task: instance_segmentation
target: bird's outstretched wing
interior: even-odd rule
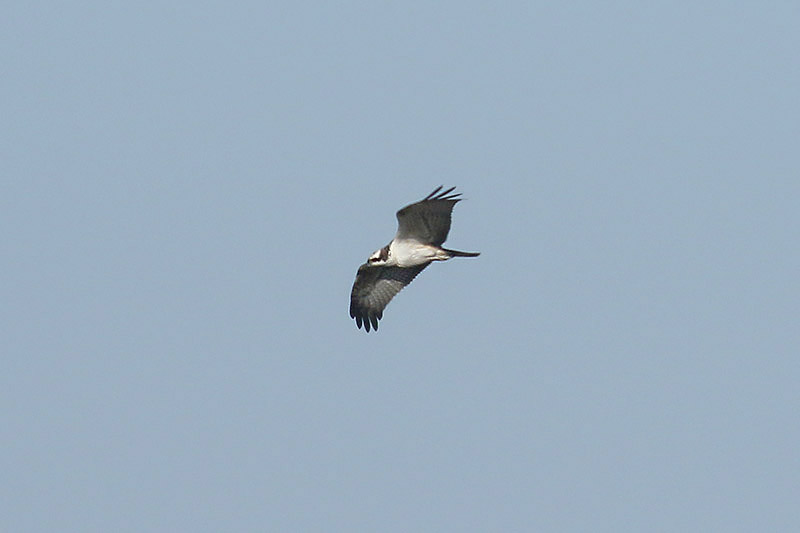
[[[356,320],[357,327],[362,328],[362,323],[368,333],[371,325],[377,332],[378,326],[378,320],[382,318],[383,311],[394,296],[414,279],[428,264],[408,268],[371,266],[364,264],[359,269],[351,293],[350,316]]]
[[[451,214],[454,206],[459,200],[460,193],[450,194],[456,187],[439,192],[443,186],[439,186],[423,200],[406,206],[397,212],[398,230],[395,239],[412,239],[422,243],[439,246],[445,242],[451,226]]]

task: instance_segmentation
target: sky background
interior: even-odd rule
[[[6,532],[281,531],[798,531],[800,482],[800,251],[800,6],[795,2],[571,2],[33,2],[12,2],[0,9],[0,251],[3,275],[0,281],[0,530]],[[458,187],[467,200],[457,205],[448,246],[483,255],[432,265],[389,305],[377,334],[359,331],[348,315],[349,293],[358,265],[395,235],[395,211],[441,185]]]

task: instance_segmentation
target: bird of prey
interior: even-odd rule
[[[439,186],[430,194],[422,200],[404,207],[397,212],[398,229],[394,238],[389,244],[374,252],[358,270],[351,293],[350,308],[350,317],[355,319],[358,328],[364,327],[368,333],[371,325],[377,332],[378,322],[391,299],[433,261],[443,261],[456,257],[477,257],[479,252],[464,252],[446,249],[441,246],[446,240],[451,224],[451,213],[456,203],[460,201],[460,193],[451,194],[455,187],[440,192],[443,186]]]

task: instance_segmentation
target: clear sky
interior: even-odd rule
[[[96,2],[10,2],[0,12],[0,180],[0,344],[0,530],[5,532],[282,531],[800,531],[800,251],[800,5],[795,2],[420,2]],[[432,265],[388,306],[378,334],[358,330],[348,315],[349,292],[358,265],[395,235],[395,211],[441,185],[458,187],[467,200],[457,205],[448,246],[483,255]]]

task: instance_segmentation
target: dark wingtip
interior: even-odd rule
[[[461,196],[461,193],[450,194],[455,190],[455,186],[440,192],[438,192],[442,190],[443,186],[440,185],[430,194],[422,201],[435,200],[445,200],[460,201],[459,196]]]
[[[440,185],[432,192],[426,197],[425,196],[424,200],[428,200],[432,198],[434,196],[443,188],[443,185]]]
[[[366,333],[374,329],[376,332],[378,329],[378,322],[382,317],[382,311],[372,314],[365,309],[353,308],[350,311],[350,316],[355,319],[355,323],[359,329],[365,329]]]

